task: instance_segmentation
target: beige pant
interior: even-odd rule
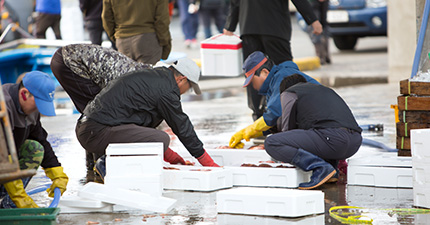
[[[116,46],[118,51],[122,53],[136,61],[147,64],[154,64],[161,59],[162,52],[162,48],[159,44],[158,40],[155,33],[145,33],[129,37],[123,38],[118,38],[116,41]]]

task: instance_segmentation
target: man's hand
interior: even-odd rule
[[[323,29],[321,23],[317,20],[315,21],[314,21],[311,25],[313,29],[313,34],[320,35],[323,31]]]
[[[217,167],[218,167],[220,166],[213,161],[213,160],[207,152],[205,151],[203,155],[197,158],[197,159],[202,166]]]
[[[234,32],[230,31],[229,31],[224,28],[223,30],[223,34],[229,36],[235,35],[234,34]]]
[[[169,162],[171,164],[179,164],[186,165],[186,163],[184,159],[178,154],[169,148],[164,152],[164,161]]]
[[[242,129],[234,134],[231,138],[229,142],[229,147],[234,148],[243,148],[245,144],[240,141],[244,139],[243,136],[245,129]]]
[[[49,198],[50,197],[54,197],[54,190],[57,186],[60,190],[62,195],[66,189],[68,181],[68,177],[63,171],[63,167],[59,166],[58,167],[46,168],[44,169],[45,171],[46,176],[50,178],[52,182],[52,185],[47,190]]]

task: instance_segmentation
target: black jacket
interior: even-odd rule
[[[88,118],[105,125],[111,126],[115,126],[123,124],[135,124],[140,126],[156,128],[164,119],[170,127],[191,154],[195,157],[199,157],[204,153],[203,144],[198,138],[195,132],[192,124],[187,115],[183,112],[180,99],[180,94],[178,86],[170,69],[163,67],[138,71],[126,74],[110,82],[85,108],[84,113]]]
[[[2,87],[6,103],[6,107],[8,111],[8,114],[14,138],[15,146],[19,157],[19,147],[23,144],[25,140],[29,139],[37,141],[44,147],[44,157],[41,164],[42,168],[49,168],[59,166],[61,165],[58,160],[50,144],[47,140],[47,132],[43,128],[40,121],[40,113],[37,111],[29,115],[25,115],[22,110],[18,98],[19,88],[19,84],[13,84],[9,83],[2,86]]]
[[[291,40],[291,25],[289,9],[289,0],[231,0],[230,7],[226,22],[225,29],[229,31],[235,31],[238,22],[240,26],[240,35],[269,35],[279,37],[287,40]],[[304,18],[307,23],[310,24],[317,20],[311,6],[307,0],[292,0],[293,3]]]

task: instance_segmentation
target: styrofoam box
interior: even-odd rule
[[[230,189],[217,192],[217,211],[220,213],[244,214],[255,215],[274,216],[287,217],[296,217],[324,213],[324,192],[317,190],[303,190],[291,189],[269,188],[244,187]]]
[[[311,172],[305,172],[297,168],[279,168],[257,167],[225,167],[232,170],[233,176],[233,186],[243,186],[266,187],[276,187],[297,188],[300,183],[306,182],[310,181]]]
[[[237,36],[229,36],[220,34],[207,39],[201,42],[201,50],[200,50],[202,62],[201,66],[202,68],[202,76],[237,76],[243,73],[242,66],[243,59],[242,50],[242,46],[241,39]]]
[[[271,217],[249,216],[229,214],[218,214],[217,219],[217,224],[220,225],[325,225],[325,218],[324,214],[320,215],[303,217],[304,218],[296,218],[289,220]]]
[[[162,174],[153,175],[129,176],[126,174],[120,177],[108,176],[104,177],[104,184],[111,187],[122,188],[130,190],[135,191],[146,193],[155,196],[161,196],[163,191],[162,184]]]
[[[159,142],[147,142],[143,143],[113,143],[109,144],[106,150],[106,155],[109,156],[120,155],[118,156],[127,155],[163,155],[163,143]]]
[[[60,200],[57,207],[61,208],[61,213],[81,213],[102,212],[112,212],[112,204],[101,202],[103,201],[87,199],[77,196],[63,196]]]
[[[372,208],[377,207],[381,205],[387,204],[387,202],[393,202],[400,203],[409,202],[413,194],[413,190],[409,188],[381,188],[377,187],[361,186],[347,185],[347,201],[349,205],[368,207]]]
[[[389,152],[378,155],[375,155],[363,157],[359,157],[353,158],[348,159],[348,165],[351,166],[365,166],[382,167],[380,166],[387,167],[412,167],[412,161],[411,157],[401,157],[397,156],[397,152]]]
[[[422,185],[417,185],[419,184],[414,183],[413,192],[413,200],[414,206],[428,208],[430,208],[430,187]]]
[[[430,187],[430,164],[419,161],[417,162],[413,161],[413,165],[412,169],[413,173],[413,181],[419,184],[426,185],[429,187]]]
[[[419,161],[423,162],[430,163],[430,129],[414,129],[412,130],[411,131],[411,149],[412,159],[415,161]]]
[[[233,180],[232,175],[232,171],[229,169],[217,167],[209,167],[187,166],[175,166],[177,165],[171,167],[179,168],[179,170],[173,170],[165,169],[163,172],[164,181],[163,185],[164,189],[186,190],[199,191],[212,191],[232,187]],[[197,171],[199,170],[211,170],[209,171]]]
[[[89,182],[82,187],[78,192],[78,196],[89,199],[98,200],[112,204],[116,204],[128,207],[149,211],[162,213],[166,213],[170,211],[173,207],[177,200],[164,197],[154,196],[145,193],[134,191],[126,190],[128,189],[109,187],[109,186],[92,182]]]
[[[362,185],[366,186],[387,187],[391,187],[412,188],[413,184],[412,167],[390,167],[362,166],[348,165],[348,169],[347,174],[348,179],[347,180],[349,185]]]
[[[260,150],[228,149],[207,149],[206,151],[219,166],[239,166],[245,163],[258,163],[261,161],[268,161],[272,159],[265,150]]]

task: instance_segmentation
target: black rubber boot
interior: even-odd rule
[[[331,164],[328,163],[324,160],[317,156],[302,149],[298,149],[298,151],[290,163],[305,171],[309,171],[312,170],[311,182],[303,183],[299,184],[299,189],[306,190],[313,189],[323,184],[332,177],[336,174],[336,171]]]
[[[94,168],[95,172],[100,176],[103,182],[104,182],[104,178],[106,174],[106,165],[105,158],[106,160],[106,155],[103,155],[97,160],[95,165]]]

